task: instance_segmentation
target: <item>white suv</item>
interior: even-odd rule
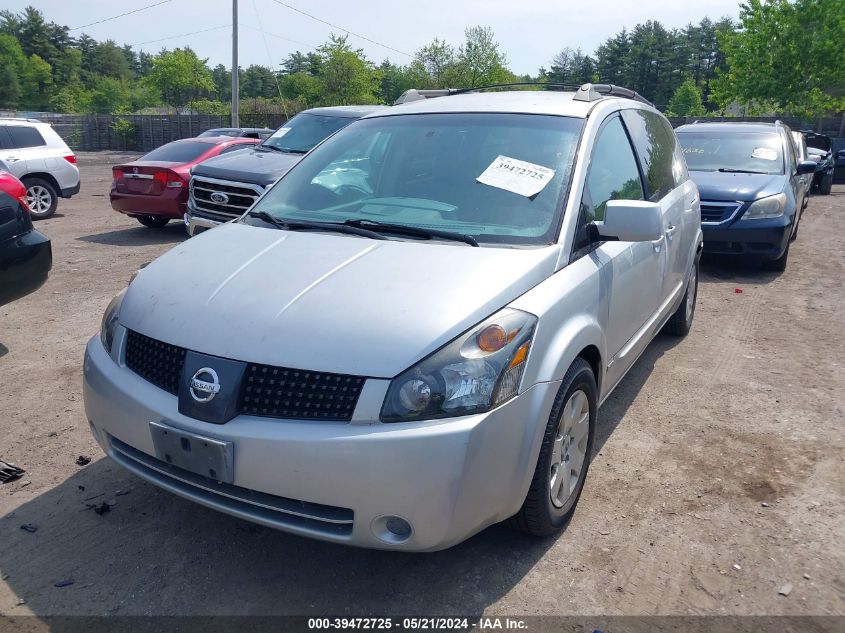
[[[43,219],[53,215],[57,207],[59,197],[68,198],[80,191],[80,177],[75,155],[50,125],[33,119],[0,118],[0,168],[9,171],[26,185],[28,201],[33,219]]]

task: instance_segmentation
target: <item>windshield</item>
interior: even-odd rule
[[[305,113],[300,113],[291,119],[282,127],[278,129],[264,141],[262,145],[284,151],[295,153],[304,153],[311,150],[315,146],[330,135],[353,122],[354,118],[320,115]]]
[[[211,149],[213,145],[203,142],[186,142],[179,141],[169,143],[158,148],[143,156],[137,160],[146,161],[167,161],[183,163],[192,161]]]
[[[541,115],[461,113],[391,116],[360,120],[339,133],[308,156],[272,188],[256,205],[253,211],[264,211],[279,219],[328,222],[365,221],[406,225],[473,236],[480,242],[519,244],[548,244],[556,239],[561,198],[565,194],[583,119]]]
[[[688,167],[692,171],[708,171],[729,170],[760,172],[767,174],[784,174],[784,167],[781,137],[776,133],[736,133],[728,131],[710,132],[698,132],[678,131],[677,136],[682,148]]]

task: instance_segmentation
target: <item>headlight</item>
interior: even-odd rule
[[[106,309],[102,318],[100,334],[101,341],[104,347],[109,354],[111,353],[115,330],[118,324],[118,317],[121,304],[127,290],[123,290],[112,299]]]
[[[512,309],[504,309],[455,339],[393,380],[390,385],[381,412],[382,422],[400,422],[441,418],[484,412],[510,399],[518,393],[537,319],[534,315]]]
[[[741,220],[773,218],[782,216],[785,211],[787,199],[785,192],[771,196],[761,198],[753,202],[748,209],[742,216]]]

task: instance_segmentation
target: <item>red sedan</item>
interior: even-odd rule
[[[110,197],[112,209],[135,218],[143,225],[152,228],[163,228],[171,219],[183,219],[189,194],[190,169],[196,164],[221,154],[245,148],[258,143],[260,139],[223,137],[204,137],[178,140],[164,145],[132,162],[112,167],[113,179]]]

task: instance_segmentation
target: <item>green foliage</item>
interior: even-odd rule
[[[122,140],[122,149],[124,150],[128,149],[129,142],[134,139],[137,130],[135,125],[132,121],[125,117],[121,117],[114,120],[110,126],[111,130]]]
[[[191,48],[177,49],[170,51],[164,50],[152,60],[153,67],[148,77],[149,84],[159,92],[167,103],[173,106],[178,110],[197,98],[213,91],[215,87],[205,60],[199,59]]]
[[[191,103],[193,111],[201,114],[220,115],[229,115],[231,112],[231,104],[227,102],[202,98]]]
[[[27,61],[21,47],[16,38],[10,35],[0,34],[0,108],[13,108],[17,107],[22,96],[19,73],[25,66]]]
[[[693,79],[689,78],[680,85],[675,92],[669,102],[666,113],[667,116],[681,117],[692,116],[702,116],[707,113],[702,103],[701,92]]]
[[[514,75],[507,68],[507,58],[499,49],[499,44],[495,41],[493,30],[489,27],[478,26],[465,29],[465,42],[460,48],[456,57],[455,70],[458,83],[461,87],[473,87],[508,82],[514,80]]]
[[[299,99],[310,107],[318,104],[322,98],[324,91],[322,82],[319,78],[303,72],[298,72],[284,76],[280,80],[280,87],[283,97],[293,100]]]
[[[714,91],[716,99],[723,107],[735,101],[759,107],[765,102],[777,110],[805,116],[817,116],[845,109],[845,0],[750,0],[740,7],[741,30],[721,32],[719,39],[729,68],[719,75]]]
[[[379,86],[379,75],[372,63],[365,58],[361,50],[354,50],[348,45],[347,37],[337,36],[332,34],[328,42],[317,49],[321,59],[319,77],[323,83],[321,99],[324,103],[340,105],[376,103]]]
[[[49,96],[53,84],[52,69],[49,63],[36,54],[32,54],[26,62],[20,73],[21,93],[21,101],[30,108],[38,110],[46,109],[49,105]]]
[[[99,114],[107,114],[130,111],[131,97],[129,83],[125,80],[104,76],[98,76],[95,81],[93,88],[87,96],[87,111]]]

